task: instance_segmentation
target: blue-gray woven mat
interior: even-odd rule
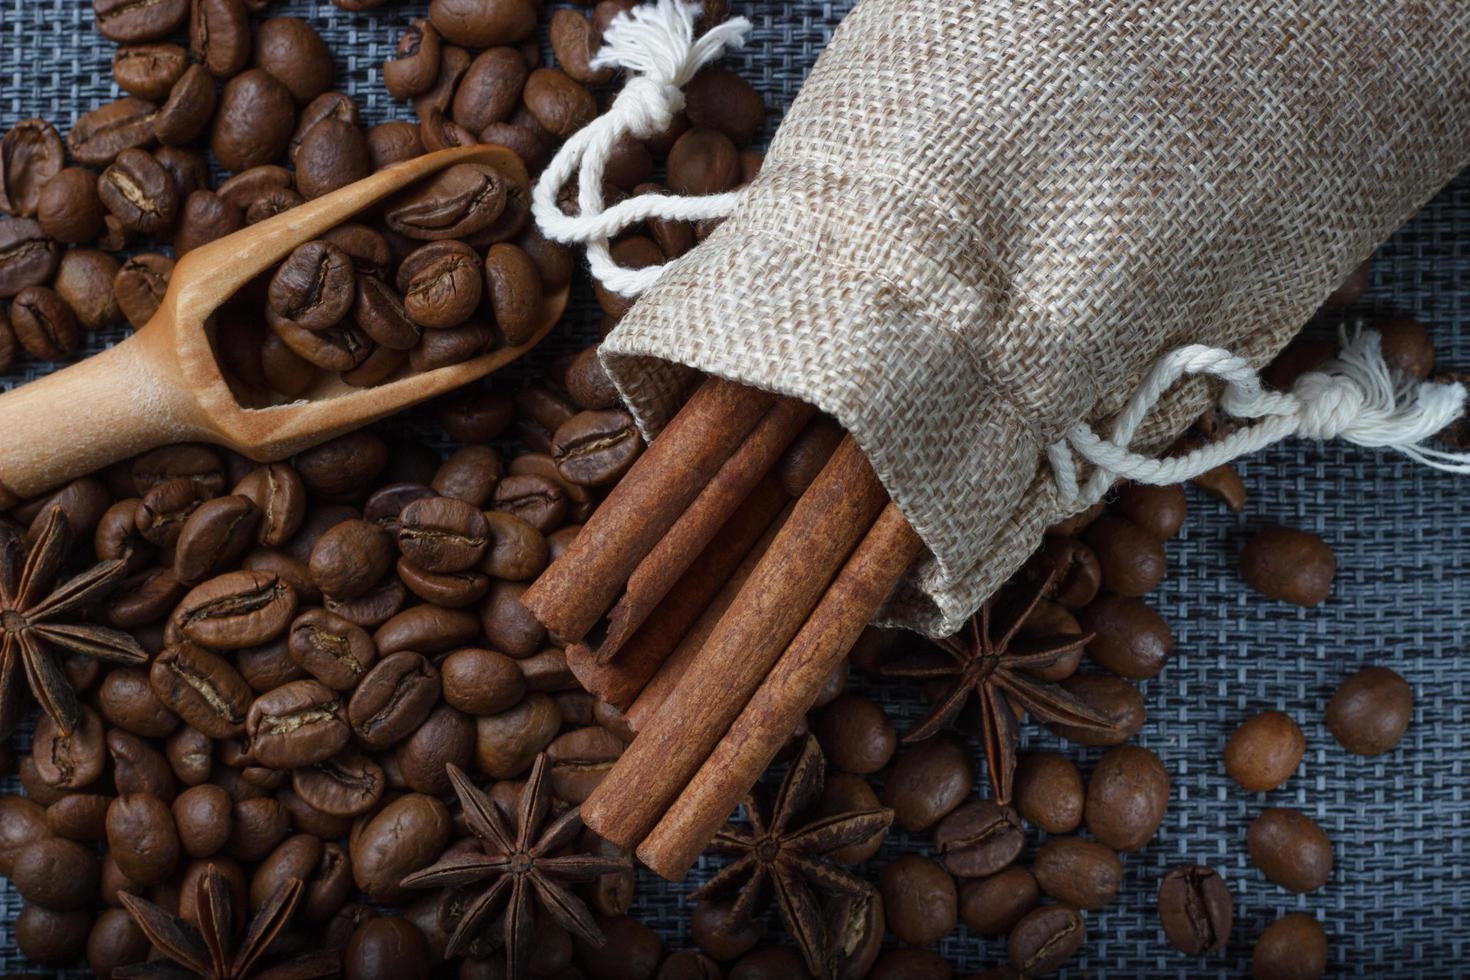
[[[1066,976],[1247,976],[1252,943],[1264,925],[1286,910],[1309,911],[1327,924],[1333,976],[1459,976],[1470,927],[1470,885],[1460,872],[1468,835],[1464,753],[1470,739],[1463,624],[1470,605],[1470,549],[1462,540],[1470,522],[1460,482],[1381,454],[1335,445],[1292,444],[1243,465],[1252,500],[1241,518],[1191,491],[1191,515],[1181,536],[1169,546],[1170,576],[1152,599],[1176,632],[1178,654],[1160,678],[1145,684],[1150,718],[1138,740],[1164,757],[1174,780],[1170,810],[1157,840],[1127,860],[1126,888],[1108,910],[1089,916],[1089,942]],[[0,0],[0,132],[22,117],[42,115],[65,129],[78,113],[117,96],[109,72],[112,45],[97,35],[86,0]],[[1460,337],[1470,290],[1470,180],[1460,179],[1380,251],[1365,308],[1403,308],[1432,325],[1442,366],[1470,368],[1470,344]],[[1234,558],[1251,529],[1273,521],[1306,528],[1325,536],[1337,552],[1340,570],[1333,597],[1324,607],[1306,612],[1266,601],[1240,586]],[[734,6],[756,24],[751,44],[733,59],[777,110],[788,103],[849,3],[737,1]],[[1409,678],[1418,699],[1413,725],[1398,750],[1372,761],[1348,756],[1320,723],[1325,701],[1342,678],[1366,662],[1388,664]],[[356,96],[369,123],[405,114],[381,89],[379,67],[406,21],[423,13],[424,3],[391,4],[372,15],[349,15],[324,2],[290,0],[272,9],[309,18],[328,39],[337,58],[337,85]],[[1228,950],[1205,961],[1186,958],[1164,943],[1152,905],[1158,877],[1179,862],[1209,863],[1224,873],[1236,898],[1236,926]],[[1314,816],[1334,840],[1337,864],[1331,882],[1316,894],[1296,897],[1265,881],[1245,858],[1244,828],[1268,803],[1298,806]],[[1264,708],[1284,709],[1303,725],[1309,744],[1302,770],[1281,790],[1265,796],[1246,795],[1225,777],[1218,760],[1225,737],[1241,719]],[[635,914],[659,929],[672,949],[690,944],[683,891],[644,875]],[[1004,957],[1000,942],[968,937],[961,928],[940,947],[965,973]],[[9,934],[20,901],[8,884],[0,894],[0,970],[26,970]],[[922,708],[912,690],[856,682],[884,702],[901,726]],[[549,348],[565,350],[595,335],[596,315],[584,300]],[[929,840],[894,837],[868,871],[899,850],[929,847]],[[17,374],[0,379],[5,388],[51,369],[28,361]],[[390,423],[426,435],[431,424],[421,412]],[[91,337],[89,351],[119,338],[113,334]]]

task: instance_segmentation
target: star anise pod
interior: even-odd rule
[[[464,911],[447,944],[447,956],[456,956],[491,926],[499,925],[509,973],[513,978],[522,976],[533,950],[531,942],[535,910],[538,905],[571,934],[590,945],[601,946],[605,940],[589,909],[565,884],[590,880],[630,868],[630,859],[568,852],[583,827],[579,808],[572,808],[543,828],[550,815],[550,796],[545,753],[538,756],[521,795],[514,833],[495,803],[454,764],[445,766],[461,804],[466,825],[482,843],[483,853],[457,853],[404,879],[404,888],[476,888],[480,893],[464,902]]]
[[[192,976],[215,980],[243,980],[249,976],[264,980],[304,980],[336,976],[340,971],[339,955],[326,950],[311,952],[255,973],[255,967],[292,916],[305,890],[301,879],[289,878],[276,888],[246,928],[243,940],[236,948],[234,906],[230,884],[224,875],[211,863],[197,882],[196,905],[199,926],[169,913],[149,901],[121,891],[120,900],[151,944],[172,961],[147,961],[116,969],[113,976],[125,980],[171,980]]]
[[[929,716],[903,738],[906,742],[928,739],[956,719],[973,693],[979,699],[981,735],[995,800],[1002,805],[1010,803],[1023,712],[1049,723],[1103,731],[1116,729],[1110,721],[1060,685],[1037,677],[1035,673],[1083,647],[1093,638],[1089,635],[1023,636],[1020,631],[1043,597],[1049,593],[1056,578],[1055,570],[1038,583],[1012,609],[1004,628],[997,629],[994,622],[994,599],[986,601],[961,632],[936,644],[940,655],[926,654],[885,667],[884,674],[924,680],[941,679],[949,683]]]
[[[94,624],[75,621],[78,614],[111,592],[127,571],[124,560],[104,561],[58,585],[70,544],[70,525],[61,507],[51,507],[28,555],[20,531],[0,523],[0,734],[7,735],[17,726],[23,710],[22,670],[33,695],[62,732],[70,735],[78,721],[77,697],[59,661],[56,648],[117,663],[133,665],[145,663],[148,655],[129,634]]]
[[[762,903],[768,888],[774,892],[780,915],[813,975],[829,976],[837,957],[819,895],[834,899],[863,897],[873,886],[828,859],[826,855],[886,831],[895,816],[891,809],[881,808],[803,819],[821,794],[827,762],[815,737],[807,736],[799,755],[781,782],[768,818],[752,794],[742,801],[748,826],[728,825],[714,837],[710,850],[739,855],[691,896],[697,900],[721,898],[739,892],[731,913],[737,917],[750,917]]]

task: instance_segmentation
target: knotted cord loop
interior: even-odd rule
[[[1265,391],[1257,373],[1245,360],[1225,350],[1195,344],[1179,348],[1162,357],[1115,419],[1106,439],[1081,423],[1046,450],[1061,497],[1068,510],[1082,509],[1100,499],[1118,478],[1159,485],[1183,482],[1247,454],[1293,436],[1322,440],[1340,438],[1364,447],[1391,449],[1431,468],[1454,473],[1470,473],[1470,454],[1453,453],[1419,445],[1464,413],[1467,392],[1460,383],[1421,382],[1395,375],[1383,359],[1379,334],[1371,329],[1340,333],[1342,349],[1336,359],[1298,378],[1290,392]],[[1137,431],[1165,392],[1185,375],[1208,375],[1226,382],[1220,405],[1233,417],[1260,420],[1179,457],[1153,458],[1133,452],[1129,447]],[[1084,484],[1079,482],[1077,456],[1094,467]]]
[[[623,296],[635,296],[652,286],[664,270],[664,265],[633,269],[619,266],[610,255],[609,240],[622,230],[651,219],[696,220],[729,216],[739,196],[737,191],[691,198],[668,195],[641,195],[606,209],[602,189],[609,156],[624,134],[643,140],[665,130],[684,105],[683,88],[701,67],[720,56],[726,48],[740,48],[751,25],[744,17],[734,17],[695,38],[693,25],[700,6],[675,0],[660,0],[619,15],[604,33],[602,46],[591,67],[619,67],[634,73],[613,101],[608,111],[568,139],[537,181],[533,194],[532,212],[544,235],[557,242],[586,245],[591,273],[607,288]],[[556,203],[561,188],[576,175],[579,214],[566,215]]]

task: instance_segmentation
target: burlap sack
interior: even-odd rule
[[[1466,164],[1470,138],[1470,3],[1381,0],[1147,3],[1124,0],[862,0],[840,27],[778,131],[761,172],[719,231],[668,270],[602,346],[605,363],[643,425],[653,434],[675,407],[693,368],[802,397],[830,413],[851,431],[932,553],[893,600],[889,618],[932,634],[948,633],[1024,560],[1063,509],[1045,451],[1077,421],[1101,422],[1117,410],[1162,353],[1190,342],[1221,346],[1262,364],[1289,339],[1343,276]],[[1151,418],[1136,445],[1160,447],[1201,411],[1209,394],[1201,383],[1182,384]]]

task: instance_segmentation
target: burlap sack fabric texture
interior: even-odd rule
[[[1026,2],[1022,0],[862,0],[842,23],[780,126],[760,173],[721,228],[667,271],[602,345],[604,361],[647,432],[658,432],[697,369],[800,397],[834,415],[854,436],[931,552],[892,599],[886,619],[936,635],[951,631],[1033,551],[1045,526],[1065,515],[1045,450],[1077,422],[1101,422],[1117,411],[1162,354],[1189,342],[1224,347],[1261,366],[1288,341],[1345,274],[1470,161],[1470,3],[1450,2]],[[1153,413],[1134,448],[1161,449],[1208,404],[1210,388],[1198,380],[1182,384]]]

